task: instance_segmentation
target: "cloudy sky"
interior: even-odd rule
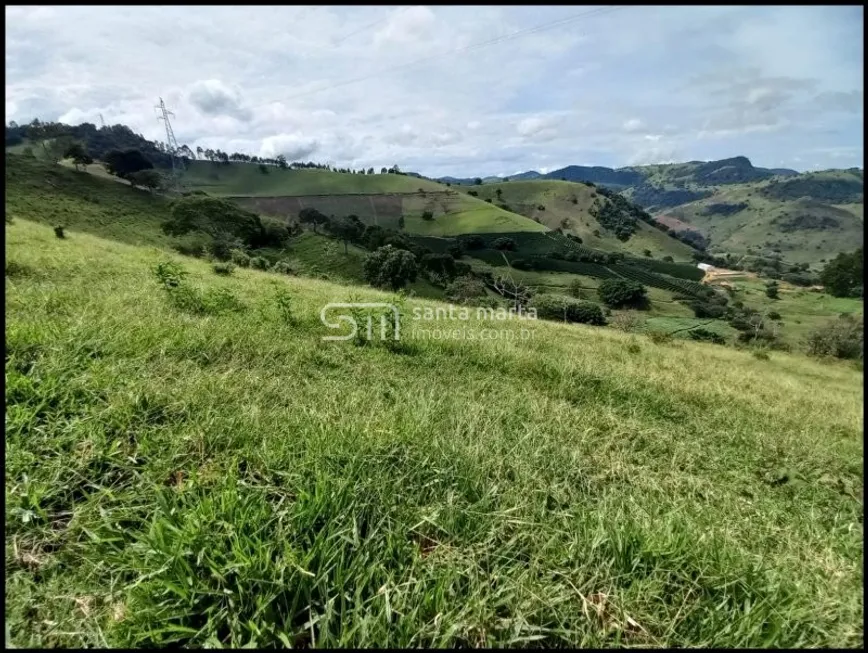
[[[863,7],[801,6],[780,7],[382,6],[358,7],[6,7],[6,121],[28,122],[34,117],[71,123],[124,123],[150,139],[166,140],[152,107],[161,95],[173,111],[176,139],[189,145],[362,167],[398,166],[432,176],[507,175],[530,169],[545,171],[571,164],[613,166],[747,156],[758,166],[804,169],[863,166]]]

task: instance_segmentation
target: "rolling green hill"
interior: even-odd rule
[[[658,258],[669,255],[678,261],[692,261],[691,255],[693,250],[688,246],[639,220],[636,233],[626,241],[619,240],[591,214],[591,207],[594,203],[608,201],[587,184],[553,180],[531,180],[487,184],[483,186],[463,187],[461,191],[478,193],[479,199],[492,201],[495,205],[504,206],[515,212],[537,221],[552,229],[559,229],[580,237],[587,247],[609,251],[620,251],[641,257],[646,249],[651,251],[653,257]]]
[[[415,310],[448,306],[367,289],[246,269],[218,278],[207,262],[74,231],[58,240],[49,227],[23,217],[5,228],[5,446],[6,628],[8,647],[675,647],[854,647],[863,642],[863,377],[855,368],[777,352],[762,360],[736,349],[538,320],[486,320],[473,315],[460,327],[502,333],[498,338],[447,338],[422,335],[455,323],[415,320]],[[330,301],[404,302],[400,342],[324,342],[320,310]],[[153,269],[166,262],[179,263],[188,274],[178,292],[160,286]]]
[[[776,248],[786,261],[794,263],[807,262],[814,264],[832,258],[839,252],[852,250],[855,243],[862,242],[863,170],[855,169],[800,173],[793,170],[756,168],[746,157],[738,156],[716,161],[635,166],[617,169],[598,167],[571,166],[542,175],[541,179],[596,183],[621,193],[653,214],[674,217],[688,223],[708,239],[711,253],[747,254],[748,250],[773,252]],[[476,189],[482,194],[497,186],[506,188],[516,183],[518,196],[522,196],[524,182],[510,182],[506,185],[487,183]],[[725,213],[744,203],[749,204],[743,210]]]
[[[370,175],[348,174],[316,169],[282,169],[272,166],[267,167],[267,173],[261,172],[258,165],[242,163],[215,163],[203,161],[195,161],[190,163],[182,176],[182,183],[188,190],[201,190],[216,196],[240,196],[262,197],[355,194],[415,193],[420,189],[428,191],[441,191],[447,188],[435,182],[399,174],[376,174]]]
[[[777,178],[748,184],[735,184],[716,187],[709,197],[666,210],[665,215],[672,216],[696,228],[710,240],[710,252],[741,254],[779,253],[787,262],[819,264],[823,260],[829,260],[842,251],[852,251],[864,238],[862,215],[862,174],[846,170],[798,175],[781,180]]]

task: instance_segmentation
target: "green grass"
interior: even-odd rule
[[[813,264],[824,258],[828,260],[843,251],[851,251],[864,237],[861,204],[836,205],[830,202],[807,198],[774,199],[764,195],[764,190],[770,186],[768,181],[747,184],[737,184],[715,187],[712,197],[682,205],[664,212],[693,225],[710,239],[710,251],[746,254],[751,247],[754,251],[769,253],[777,249],[785,261],[793,263],[807,262]],[[798,215],[808,215],[817,218],[825,217],[836,222],[836,226],[823,229],[802,229],[782,231],[780,225]],[[706,214],[708,205],[723,203],[736,204],[743,202],[749,204],[744,210],[729,216]],[[823,177],[817,174],[806,174],[793,179]],[[827,174],[828,179],[834,180],[836,176]]]
[[[325,170],[310,169],[294,170],[271,167],[266,175],[259,171],[258,165],[237,163],[219,164],[202,161],[196,161],[189,164],[182,178],[182,184],[191,190],[202,190],[216,196],[275,196],[355,194],[412,193],[422,189],[428,191],[444,191],[446,187],[438,183],[403,175],[387,174],[362,175],[338,173]]]
[[[307,195],[278,197],[233,197],[235,201],[250,210],[278,217],[296,217],[301,209],[313,207],[328,215],[341,216],[355,214],[362,222],[415,235],[439,237],[478,233],[519,232],[536,233],[547,232],[546,227],[520,215],[503,210],[481,201],[443,187],[443,191],[415,193]],[[430,220],[422,219],[425,212],[432,214]],[[399,222],[402,216],[404,220],[403,228]],[[359,175],[342,175],[352,177]]]
[[[420,340],[412,339],[412,306],[436,306],[416,299],[406,304],[400,347],[321,341],[320,307],[352,298],[391,302],[389,294],[244,269],[220,278],[202,261],[95,237],[70,227],[66,240],[55,239],[50,227],[20,219],[6,229],[6,643],[18,647],[95,646],[587,646],[858,647],[863,643],[862,374],[851,367],[775,352],[765,361],[731,348],[683,341],[660,344],[609,329],[535,322],[530,339]],[[241,310],[198,316],[174,307],[150,268],[168,259],[182,261],[195,288],[223,289],[243,304]],[[505,320],[497,326],[516,335],[529,323]],[[293,319],[283,320],[288,299]]]
[[[642,256],[645,249],[650,250],[656,259],[670,254],[676,261],[685,262],[692,261],[690,248],[679,241],[640,221],[635,234],[626,242],[621,241],[601,227],[596,218],[591,215],[590,208],[598,196],[594,188],[585,184],[554,180],[530,180],[488,184],[482,186],[462,187],[463,192],[476,191],[480,199],[490,199],[496,204],[506,204],[511,210],[540,222],[551,229],[562,228],[565,232],[580,236],[587,247],[609,251],[619,251],[636,256]],[[596,230],[600,236],[593,235]]]

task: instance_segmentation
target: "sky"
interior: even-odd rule
[[[863,8],[859,6],[502,6],[366,6],[68,7],[6,6],[6,121],[28,122],[35,117],[67,123],[124,123],[150,140],[167,140],[153,107],[161,96],[174,114],[172,123],[178,143],[246,153],[354,167],[398,167],[430,176],[506,176],[530,169],[545,172],[569,165],[622,166],[746,156],[757,166],[806,170],[863,166]]]

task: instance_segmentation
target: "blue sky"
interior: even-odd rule
[[[755,165],[803,170],[863,166],[863,8],[835,6],[713,7],[452,6],[290,7],[6,7],[6,120],[28,121],[34,117],[69,122],[122,122],[151,139],[165,138],[152,109],[160,95],[176,113],[175,132],[180,143],[354,166],[398,166],[433,176],[507,175],[530,169],[545,171],[571,164],[617,166],[748,156]]]

